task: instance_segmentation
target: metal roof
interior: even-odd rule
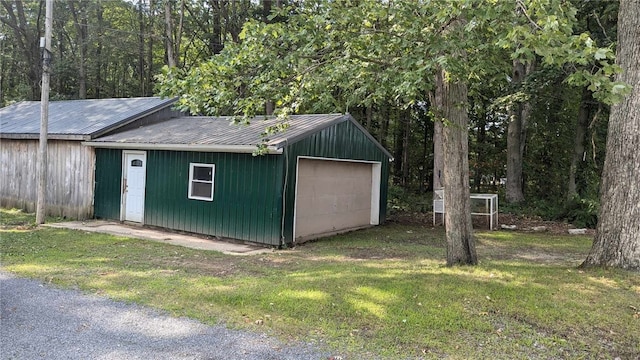
[[[51,101],[49,105],[48,132],[50,138],[89,139],[100,134],[128,123],[140,117],[171,105],[177,99],[164,99],[157,97],[142,97],[140,98],[122,98],[79,100]],[[39,101],[24,101],[0,109],[0,137],[9,138],[37,138],[40,130],[41,105]]]
[[[255,146],[262,143],[263,137],[261,136],[266,127],[276,125],[279,119],[273,117],[268,118],[260,117],[253,119],[248,125],[240,124],[233,124],[233,117],[179,117],[159,123],[144,126],[117,134],[101,137],[94,140],[95,143],[104,142],[147,144],[213,145],[238,146]],[[332,125],[334,123],[346,120],[341,114],[331,114],[327,115],[297,115],[289,116],[287,122],[289,126],[286,131],[275,134],[266,138],[265,145],[276,147],[287,140],[317,129]]]
[[[309,114],[307,115],[290,115],[285,122],[288,126],[285,131],[264,137],[262,135],[267,127],[276,125],[283,120],[277,118],[260,116],[255,118],[247,125],[232,123],[233,117],[180,117],[111,135],[100,137],[86,144],[98,147],[114,147],[118,148],[135,147],[141,149],[170,149],[174,150],[248,152],[254,151],[259,144],[264,144],[273,152],[280,152],[282,148],[312,134],[335,124],[350,120],[365,133],[387,156],[392,157],[376,140],[349,115],[337,114]]]

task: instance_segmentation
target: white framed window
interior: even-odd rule
[[[213,200],[214,188],[215,164],[190,163],[188,198],[198,200],[211,201]]]

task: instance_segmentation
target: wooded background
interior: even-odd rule
[[[512,60],[505,51],[490,59],[492,70],[483,70],[487,77],[468,82],[469,150],[470,182],[472,192],[496,192],[513,204],[502,209],[524,211],[552,219],[565,219],[579,226],[596,226],[599,182],[603,165],[609,106],[595,99],[587,85],[577,86],[566,81],[568,74],[575,70],[568,66],[530,66]],[[241,29],[249,21],[268,23],[289,21],[283,11],[272,15],[272,11],[305,3],[298,1],[146,0],[70,0],[55,2],[53,28],[53,72],[51,78],[51,100],[148,96],[171,92],[157,87],[158,76],[169,68],[187,71],[219,54],[227,47],[241,44],[246,36]],[[394,154],[390,199],[392,211],[418,211],[424,209],[434,185],[433,162],[434,114],[428,92],[418,101],[407,101],[377,89],[385,87],[384,63],[380,61],[380,78],[358,79],[350,88],[337,82],[330,88],[318,86],[313,105],[302,105],[299,112],[349,112]],[[40,99],[41,55],[39,40],[44,32],[44,1],[4,1],[0,2],[0,106],[18,101]],[[615,49],[618,2],[572,0],[576,21],[572,25],[574,34],[588,33],[597,47]],[[521,151],[523,157],[514,160],[522,169],[521,181],[511,182],[523,197],[506,194],[508,143]],[[601,67],[596,63],[583,65],[595,74]],[[220,115],[234,114],[232,109],[216,108]],[[522,118],[518,128],[508,128],[514,118]],[[267,102],[263,108],[266,113],[279,105]],[[366,26],[366,16],[356,13],[362,26]],[[274,46],[278,47],[281,40],[274,36]],[[384,58],[384,54],[373,54],[371,58]],[[292,44],[282,43],[282,51]],[[400,79],[407,74],[395,73]]]

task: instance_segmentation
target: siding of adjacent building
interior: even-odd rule
[[[284,226],[284,238],[287,243],[291,243],[293,239],[293,232],[296,179],[297,156],[307,156],[355,160],[375,161],[381,163],[381,177],[382,181],[380,185],[380,214],[379,222],[384,223],[386,216],[387,193],[388,187],[387,181],[389,172],[389,158],[360,128],[350,121],[345,121],[329,127],[322,130],[286,147],[284,157],[288,164],[286,176],[287,181],[285,195],[286,200]]]
[[[95,149],[96,161],[94,199],[95,197],[94,209],[94,213],[97,218],[120,220],[121,187],[122,175],[122,150],[118,149]]]
[[[251,241],[276,246],[280,244],[282,209],[282,187],[283,161],[280,155],[268,155],[255,157],[249,154],[174,151],[152,150],[147,152],[147,169],[144,220],[143,224],[184,231]],[[96,217],[120,220],[120,185],[122,174],[122,150],[106,149],[96,149],[97,167],[96,171],[95,210]],[[215,164],[214,187],[214,201],[207,201],[188,199],[189,173],[189,163]]]
[[[48,140],[47,193],[46,202],[48,215],[79,219],[91,218],[93,214],[93,197],[94,163],[93,148],[81,145],[79,141]],[[31,212],[35,211],[37,199],[37,176],[38,140],[23,139],[19,140],[3,139],[0,142],[0,170],[2,185],[0,189],[0,206],[7,208],[15,207]]]

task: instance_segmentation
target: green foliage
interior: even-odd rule
[[[544,220],[553,221],[561,221],[569,223],[578,228],[595,228],[598,220],[599,201],[593,198],[582,198],[576,196],[568,201],[545,199],[536,199],[530,200],[525,203],[515,205],[504,202],[500,205],[500,212],[521,215],[538,217]]]
[[[156,76],[166,61],[167,43],[165,27],[165,4],[170,2],[170,15],[174,24],[174,36],[178,36],[178,25],[182,25],[182,35],[178,51],[178,68],[189,68],[204,61],[220,51],[227,42],[239,41],[238,34],[247,18],[263,18],[261,5],[253,1],[231,1],[217,2],[215,6],[206,2],[169,0],[151,1],[112,0],[107,1],[54,1],[53,24],[51,95],[52,99],[78,99],[81,78],[80,65],[84,63],[87,98],[152,96]],[[39,38],[43,34],[44,12],[44,2],[36,0],[3,1],[0,10],[0,85],[0,106],[16,100],[39,100],[40,59]],[[17,19],[18,24],[13,24],[13,19]],[[20,20],[23,13],[25,21]]]
[[[388,194],[387,208],[390,215],[406,213],[414,213],[431,211],[432,205],[432,192],[422,193],[417,193],[400,186],[391,184],[389,187]]]
[[[379,130],[378,138],[386,145],[395,147],[398,166],[393,175],[407,187],[425,183],[427,165],[419,146],[409,146],[410,178],[401,173],[402,138],[398,137],[403,118],[392,115],[409,109],[413,115],[420,116],[416,108],[428,103],[436,68],[445,68],[448,80],[460,79],[468,83],[472,132],[470,161],[478,183],[487,183],[482,179],[491,178],[494,184],[504,175],[504,150],[508,108],[527,100],[536,104],[532,135],[528,142],[532,147],[524,168],[534,186],[527,184],[528,192],[562,198],[565,184],[563,168],[570,154],[571,130],[576,104],[571,88],[588,86],[601,101],[614,102],[629,91],[625,85],[612,82],[618,69],[614,63],[613,43],[603,41],[600,32],[592,38],[590,30],[578,27],[583,19],[596,11],[584,4],[578,9],[563,1],[555,0],[536,1],[432,2],[426,7],[421,2],[343,1],[316,0],[283,7],[273,14],[270,22],[251,20],[243,26],[238,43],[228,44],[223,51],[197,66],[184,70],[166,68],[158,78],[160,95],[179,96],[181,109],[208,115],[235,115],[245,119],[265,113],[266,103],[274,104],[276,114],[284,115],[299,112],[343,112],[347,109],[371,107],[379,112],[373,117],[387,116],[388,128],[375,121],[370,130]],[[535,58],[539,60],[539,70],[516,89],[511,83],[512,60],[530,61]],[[430,140],[421,134],[421,121],[414,121],[407,137],[412,145]],[[554,186],[549,192],[539,192],[545,179]],[[558,154],[547,154],[558,148]]]
[[[558,221],[563,220],[563,216],[565,213],[563,204],[557,201],[553,201],[548,199],[536,199],[526,204],[523,210],[523,213],[532,214],[541,218],[545,220]]]
[[[542,59],[543,65],[547,66],[572,69],[565,81],[569,84],[578,87],[587,86],[593,92],[596,99],[608,104],[619,102],[622,98],[630,93],[631,89],[627,84],[614,81],[613,76],[621,71],[615,63],[615,55],[613,45],[599,47],[589,32],[575,33],[577,9],[571,6],[567,6],[566,2],[557,0],[545,0],[543,1],[517,2],[516,10],[528,21],[513,26],[498,43],[505,48],[513,49],[513,58],[520,59],[524,61],[531,60],[536,56]]]
[[[409,1],[390,6],[377,1],[365,1],[349,5],[349,11],[345,11],[346,4],[318,2],[317,7],[307,3],[303,6],[282,10],[287,22],[265,24],[257,21],[246,22],[242,32],[242,43],[225,49],[223,53],[202,65],[202,69],[213,70],[205,87],[224,94],[215,101],[204,95],[183,97],[183,105],[202,111],[217,113],[232,111],[237,114],[252,116],[269,100],[274,101],[277,108],[287,108],[291,111],[336,107],[341,109],[350,104],[377,104],[392,98],[399,107],[406,107],[425,99],[432,86],[435,66],[444,66],[452,77],[466,77],[467,65],[454,55],[459,47],[440,35],[437,26],[447,27],[451,20],[449,11],[460,13],[472,10],[467,5],[439,7],[436,2],[430,10]],[[182,77],[189,86],[205,73],[197,70]],[[172,85],[162,85],[169,81],[182,81],[166,77],[161,80],[161,93],[176,95],[171,89]],[[457,40],[476,33],[475,29],[464,34],[447,34]],[[477,49],[469,43],[461,43],[471,51]],[[199,105],[208,102],[209,108]]]
[[[597,199],[581,198],[576,196],[566,203],[563,215],[570,223],[579,228],[595,228],[598,220],[599,202]]]
[[[0,209],[0,226],[8,227],[23,226],[31,226],[35,225],[35,214],[26,213],[21,210],[15,209]]]

